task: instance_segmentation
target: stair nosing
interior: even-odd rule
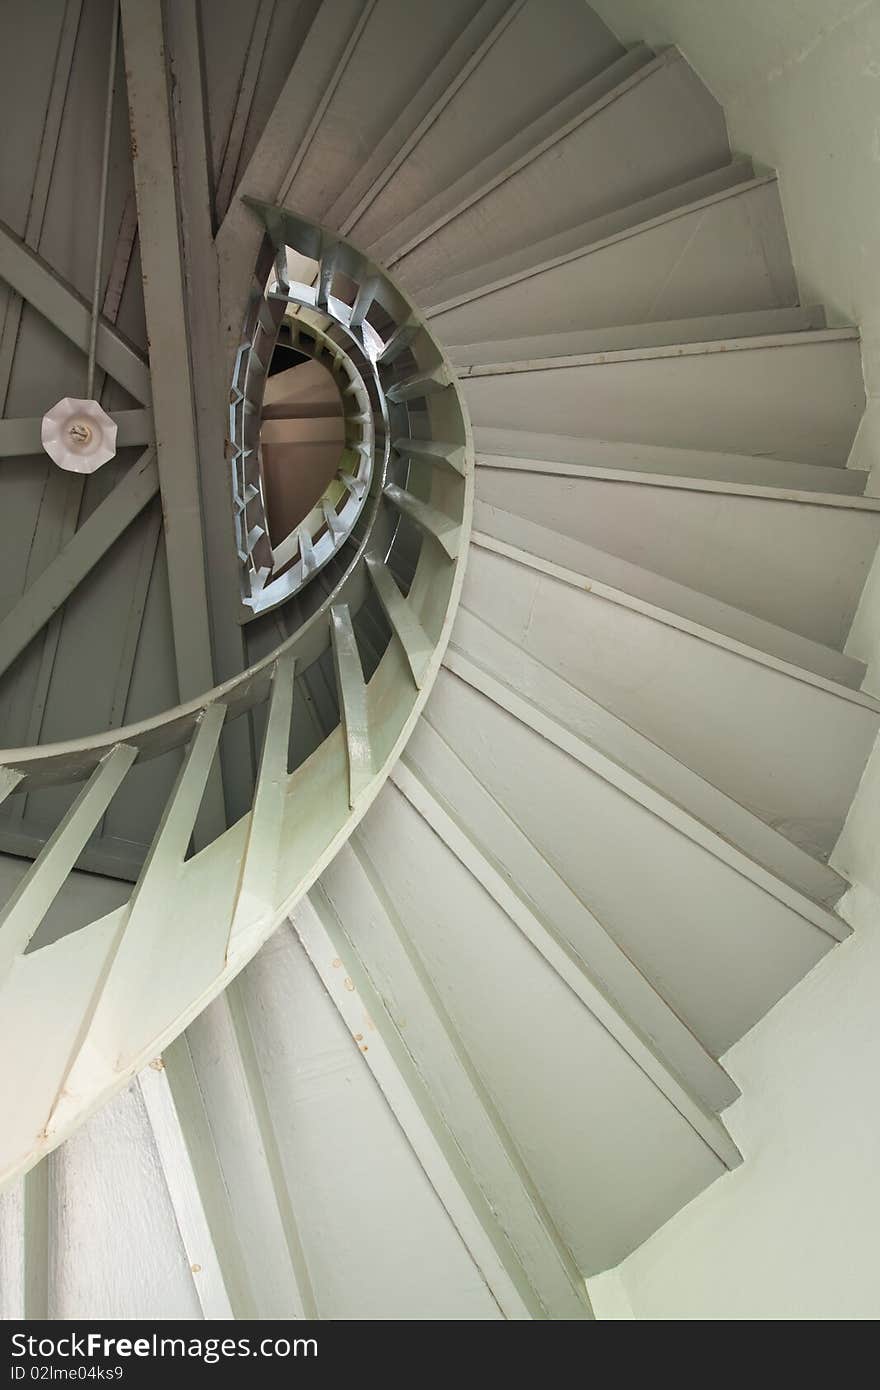
[[[842,475],[854,474],[865,482],[871,474],[863,469],[852,469],[843,464],[839,465],[805,463],[801,460],[760,453],[742,453],[732,450],[681,445],[647,444],[643,441],[634,441],[604,438],[600,436],[555,434],[494,426],[478,425],[473,427],[477,454],[525,460],[539,460],[543,457],[540,451],[548,440],[552,449],[554,441],[561,441],[563,445],[573,444],[579,446],[618,450],[648,450],[675,457],[691,455],[698,457],[705,455],[718,459],[726,459],[747,464],[764,461],[786,464],[799,469],[825,469]],[[478,441],[490,432],[524,439],[535,445],[526,452],[518,453],[510,452],[510,446],[504,449],[481,446]],[[579,465],[577,460],[546,458],[546,462]],[[686,473],[676,474],[672,469],[669,476],[699,476]]]
[[[475,465],[501,471],[522,472],[554,477],[580,478],[643,486],[654,486],[685,491],[694,491],[750,497],[762,500],[874,512],[880,511],[880,497],[787,488],[776,486],[697,478],[689,476],[609,468],[598,465],[582,465],[530,459],[514,456],[498,456],[479,450],[475,456]],[[841,468],[841,474],[849,471]]]
[[[475,289],[463,292],[446,300],[430,304],[423,311],[426,319],[430,319],[561,266],[572,263],[614,245],[720,203],[728,199],[778,181],[778,174],[772,172],[735,183],[693,201],[684,203],[655,216],[632,224],[597,240],[585,243],[576,249],[550,258]],[[745,166],[749,162],[732,159],[728,165],[721,165],[718,169],[726,169],[741,162]],[[423,292],[429,294],[436,289],[442,289],[444,282],[440,281]],[[637,208],[645,199],[618,210],[622,213],[629,207]],[[678,187],[686,188],[692,179]],[[582,225],[587,229],[591,222]]]
[[[562,744],[568,740],[589,752],[595,761],[609,765],[608,775],[590,764],[592,771],[703,848],[707,852],[775,899],[815,928],[838,942],[848,938],[852,930],[828,905],[765,864],[692,811],[571,729],[555,716],[544,711],[527,696],[517,692],[470,654],[451,642],[443,661],[443,667],[467,682],[469,678],[460,671],[461,664],[475,668],[481,678],[508,691],[510,703],[501,706],[511,712],[511,704],[521,704],[532,708],[540,720],[560,731],[562,742],[537,729],[538,733],[581,762],[583,758]],[[734,803],[772,836],[781,834],[739,803]],[[676,813],[698,830],[696,834],[676,823]],[[797,851],[801,848],[783,836],[787,846]],[[823,862],[806,855],[821,868],[828,868]],[[650,803],[655,800],[663,805],[665,813]],[[715,791],[732,801],[728,794],[715,786]],[[828,872],[839,880],[841,876],[829,868]],[[669,754],[677,762],[687,769],[687,764]],[[713,845],[703,842],[707,837],[713,841]],[[843,879],[842,895],[847,885]]]
[[[668,48],[662,53],[657,54],[593,102],[575,117],[571,117],[554,131],[489,179],[486,183],[412,236],[392,253],[383,255],[383,242],[395,232],[387,232],[367,249],[384,259],[389,268],[394,267],[421,244],[499,187],[594,116],[638,85],[641,81],[677,61],[685,61],[682,54],[675,48]],[[582,85],[586,87],[602,76],[601,71]],[[615,63],[623,62],[629,53],[624,53]],[[556,103],[557,108],[573,94]],[[418,215],[418,209],[408,216]],[[440,190],[437,197],[447,190]]]
[[[458,379],[465,381],[488,376],[509,375],[552,370],[563,370],[585,366],[604,366],[630,362],[660,359],[676,359],[751,350],[757,351],[826,343],[860,340],[860,329],[846,326],[786,333],[692,343],[669,344],[652,348],[624,349],[602,353],[574,354],[553,358],[527,359],[457,368]]]
[[[582,592],[587,591],[616,604],[642,613],[649,618],[680,630],[711,645],[723,647],[739,657],[773,669],[782,675],[812,686],[880,717],[880,699],[860,690],[845,686],[806,668],[795,665],[771,654],[629,593],[625,590],[576,572],[473,527],[470,542],[479,548],[491,551],[545,574]],[[828,648],[837,655],[847,655]]]
[[[482,365],[498,365],[510,361],[541,361],[600,353],[621,352],[687,344],[726,342],[827,330],[824,305],[780,305],[702,313],[668,319],[598,324],[577,329],[566,329],[446,344],[446,352],[457,372]],[[599,339],[607,334],[608,341],[593,348],[577,346],[563,340]],[[613,338],[627,336],[634,341],[615,346]],[[669,341],[650,342],[651,335],[665,335]]]

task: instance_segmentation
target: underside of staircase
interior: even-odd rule
[[[723,1121],[738,1091],[720,1059],[850,931],[834,908],[849,885],[829,863],[880,725],[880,708],[846,642],[880,538],[880,503],[848,460],[865,404],[858,327],[827,327],[822,305],[800,303],[776,174],[730,150],[723,111],[677,49],[625,48],[581,0],[123,0],[111,114],[95,396],[119,426],[116,458],[89,477],[60,471],[40,448],[39,420],[60,398],[84,395],[114,2],[49,0],[2,19],[9,73],[0,108],[20,133],[0,176],[0,473],[7,533],[0,566],[0,962],[2,1151],[0,1316],[9,1319],[590,1319],[586,1280],[617,1265],[687,1203],[743,1161]]]

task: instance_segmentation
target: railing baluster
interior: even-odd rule
[[[23,953],[71,871],[95,828],[103,816],[113,796],[137,756],[137,748],[119,743],[104,757],[0,912],[0,980],[5,977],[15,958]]]
[[[348,604],[333,605],[330,611],[332,643],[342,725],[346,743],[349,767],[349,804],[353,807],[357,799],[372,781],[374,773],[367,698],[367,689]]]
[[[326,310],[331,293],[333,280],[337,268],[339,251],[337,245],[333,244],[323,254],[320,262],[316,301],[317,308]]]
[[[10,795],[23,779],[24,774],[16,769],[9,767],[2,767],[0,770],[0,804]]]
[[[461,528],[460,524],[430,504],[422,501],[395,484],[387,484],[383,494],[404,514],[413,520],[421,530],[435,539],[451,559],[455,559],[459,550]]]
[[[351,494],[359,500],[363,497],[367,489],[367,483],[364,479],[358,478],[342,470],[338,470],[337,477],[343,484]]]
[[[317,567],[317,563],[312,538],[307,526],[303,524],[298,528],[299,552],[303,578],[313,573]]]
[[[322,510],[327,527],[336,543],[344,540],[349,530],[342,521],[336,509],[325,496],[321,502]]]
[[[263,746],[248,834],[232,915],[227,950],[227,959],[233,954],[237,939],[245,929],[252,928],[273,910],[286,792],[288,754],[294,687],[295,662],[293,655],[285,654],[277,662],[274,668]]]
[[[403,649],[416,686],[420,688],[429,664],[434,647],[400,590],[389,569],[379,557],[369,554],[365,557],[369,575],[386,616]]]
[[[349,323],[351,328],[355,328],[361,326],[375,298],[379,285],[378,277],[373,276],[362,282],[358,290]]]
[[[398,358],[413,342],[420,329],[420,325],[417,320],[411,319],[400,325],[394,332],[377,357],[377,362],[382,365],[388,365]]]

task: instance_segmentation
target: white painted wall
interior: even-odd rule
[[[880,931],[876,900],[862,888],[848,894],[843,913],[856,930],[724,1058],[744,1095],[724,1116],[746,1162],[713,1185],[668,1222],[613,1273],[590,1283],[598,1317],[676,1320],[779,1320],[876,1319],[880,1314],[877,1248],[880,1240],[880,1106],[876,1103],[880,1044],[877,1001],[880,982]]]
[[[613,1319],[874,1319],[880,1316],[880,1101],[880,751],[875,749],[832,861],[855,885],[839,907],[855,934],[829,956],[723,1059],[744,1095],[724,1116],[747,1161],[680,1212],[616,1270],[590,1282],[598,1316]],[[733,147],[778,170],[803,303],[825,302],[832,322],[861,324],[869,406],[851,462],[873,470],[872,493],[880,489],[880,0],[593,0],[593,5],[623,40],[678,44],[726,109]],[[866,687],[880,694],[880,565],[875,564],[847,648],[870,664]]]

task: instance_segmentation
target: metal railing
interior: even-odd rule
[[[291,596],[272,589],[285,576],[257,578],[272,550],[267,528],[251,542],[263,496],[257,458],[240,444],[244,417],[259,419],[269,342],[291,302],[322,316],[317,329],[364,381],[372,416],[371,457],[365,461],[366,495],[344,543],[351,558],[307,620],[260,662],[203,696],[143,722],[68,743],[0,752],[0,799],[70,782],[80,789],[0,913],[0,1040],[7,1060],[0,1081],[0,1183],[30,1167],[178,1034],[239,971],[334,856],[382,786],[422,708],[443,655],[460,591],[472,505],[473,449],[468,419],[449,364],[413,307],[388,276],[338,237],[276,208],[259,206],[268,235],[258,272],[262,301],[249,303],[250,350],[240,354],[232,396],[233,474],[247,597],[274,605]],[[128,902],[48,945],[31,944],[49,907],[58,896],[132,769],[173,749],[181,750],[181,766]],[[249,811],[213,836],[200,830],[199,813],[226,724],[257,713],[264,727],[258,774]],[[288,771],[299,684],[331,652],[339,719],[300,765]],[[265,271],[289,247],[319,263],[313,303]],[[388,639],[364,675],[362,620],[370,602],[383,613]]]

